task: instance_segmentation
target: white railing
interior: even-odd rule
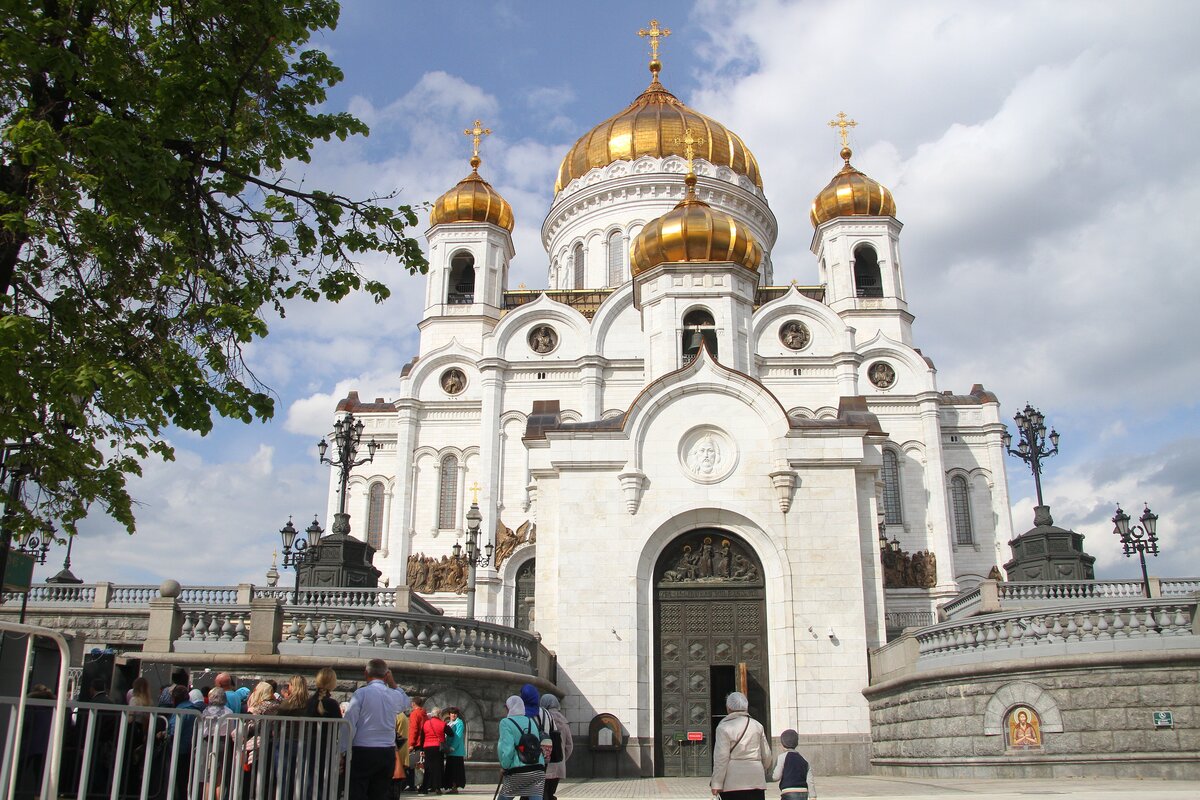
[[[1130,600],[1143,597],[1145,590],[1142,582],[1137,580],[1004,582],[988,580],[940,605],[942,619],[963,619],[975,614],[1044,606],[1057,606],[1108,599],[1117,600]],[[1182,598],[1200,592],[1200,578],[1176,578],[1168,579],[1150,578],[1151,598]]]
[[[1182,596],[1200,593],[1200,578],[1159,578],[1162,597]]]
[[[349,765],[340,773],[341,745],[349,740],[349,725],[340,719],[239,715],[211,717],[189,708],[136,707],[61,700],[0,699],[0,716],[7,712],[8,722],[0,774],[8,790],[4,798],[37,797],[47,800],[60,797],[151,798],[199,800],[336,800],[348,791]],[[25,745],[37,752],[20,752]]]
[[[1090,642],[1109,642],[1125,639],[1154,639],[1193,635],[1192,623],[1196,603],[1162,599],[1120,603],[1090,604],[1061,609],[1014,611],[983,615],[935,625],[916,633],[920,662],[951,656],[986,655],[991,658],[1002,657],[1002,651],[1055,644]]]
[[[222,605],[235,604],[238,600],[238,591],[237,587],[219,586],[194,586],[196,587],[183,587],[178,599],[181,604],[210,605]]]
[[[244,642],[248,640],[250,616],[249,609],[234,608],[227,611],[212,611],[202,608],[183,608],[181,612],[182,618],[179,641],[212,642]]]
[[[93,606],[96,595],[96,585],[46,584],[36,584],[31,586],[28,598],[29,604],[47,605]],[[4,597],[5,604],[19,602],[21,598],[20,594],[5,592]]]
[[[158,596],[158,587],[149,585],[133,586],[113,586],[109,601],[109,606],[130,605],[147,605],[149,601]]]
[[[302,587],[298,593],[298,603],[295,589],[279,587],[254,587],[253,598],[274,598],[288,604],[320,608],[347,608],[372,607],[395,608],[398,590],[394,588],[336,588],[306,589]]]
[[[1137,598],[1143,596],[1142,582],[1135,580],[1126,581],[1064,581],[1042,582],[1001,582],[997,584],[998,595],[1002,604],[1006,601],[1024,602],[1033,600],[1040,601],[1115,599]]]

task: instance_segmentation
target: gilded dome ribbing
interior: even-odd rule
[[[643,156],[664,157],[670,155],[683,156],[683,150],[678,141],[686,129],[702,134],[706,144],[695,156],[719,167],[727,167],[748,178],[761,189],[762,183],[757,161],[741,139],[718,122],[689,108],[663,87],[658,79],[655,61],[651,66],[654,77],[649,87],[624,110],[597,125],[575,143],[561,163],[554,192],[559,192],[573,180],[586,174],[593,168],[603,167],[620,160],[631,161]]]
[[[685,179],[688,186],[687,196],[668,213],[648,223],[634,240],[631,249],[630,265],[631,275],[636,276],[660,264],[670,262],[732,262],[756,271],[763,258],[763,250],[746,226],[739,223],[729,214],[713,209],[694,195],[695,175],[690,173]]]
[[[510,204],[478,174],[480,159],[476,156],[471,159],[472,172],[434,202],[430,217],[430,225],[459,222],[485,222],[495,224],[511,232],[514,227],[514,217]]]
[[[896,208],[894,198],[888,189],[850,165],[851,149],[844,146],[840,154],[845,163],[843,167],[813,201],[809,218],[815,227],[831,219],[847,216],[896,216]]]

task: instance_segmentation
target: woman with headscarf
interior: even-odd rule
[[[445,726],[445,738],[450,747],[445,752],[445,760],[443,786],[450,794],[456,794],[466,786],[465,755],[466,757],[465,724],[461,716],[461,711],[456,707],[448,707],[445,712],[447,718]]]
[[[713,744],[713,772],[710,784],[713,796],[719,795],[724,800],[765,800],[766,772],[772,765],[771,748],[762,725],[748,715],[748,698],[742,692],[734,692],[726,697],[727,715],[717,727]]]
[[[522,696],[509,696],[506,702],[507,716],[500,721],[497,754],[503,772],[497,800],[511,800],[518,797],[525,797],[531,800],[542,800],[545,781],[545,761],[543,753],[537,752],[535,763],[524,763],[518,751],[518,743],[526,733],[542,739],[535,720],[526,715],[526,704]],[[547,736],[545,742],[550,742]]]
[[[538,718],[541,709],[539,704],[540,696],[538,689],[531,684],[527,683],[521,687],[519,694],[523,702],[524,710],[524,714],[531,718]]]
[[[556,800],[556,790],[559,783],[565,776],[566,763],[573,751],[573,739],[568,721],[562,712],[558,698],[554,694],[546,693],[541,696],[540,705],[542,709],[541,724],[544,732],[551,737],[552,744],[556,737],[560,743],[560,759],[556,762],[552,758],[547,761],[545,787],[543,800]]]

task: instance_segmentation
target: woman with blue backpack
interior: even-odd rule
[[[545,764],[544,749],[551,748],[551,740],[548,734],[541,730],[537,720],[526,715],[525,703],[519,695],[509,696],[506,702],[507,716],[500,721],[497,751],[502,774],[498,795],[499,800],[511,800],[518,797],[525,797],[531,800],[542,800],[545,781]]]

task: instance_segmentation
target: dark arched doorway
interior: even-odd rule
[[[536,561],[533,557],[519,567],[515,579],[514,604],[514,625],[518,630],[532,631],[534,622]]]
[[[655,636],[655,687],[656,775],[668,776],[711,775],[713,732],[725,713],[724,698],[730,691],[743,690],[749,697],[751,715],[770,730],[763,566],[752,549],[738,536],[722,529],[702,528],[680,535],[663,550],[654,570]]]

